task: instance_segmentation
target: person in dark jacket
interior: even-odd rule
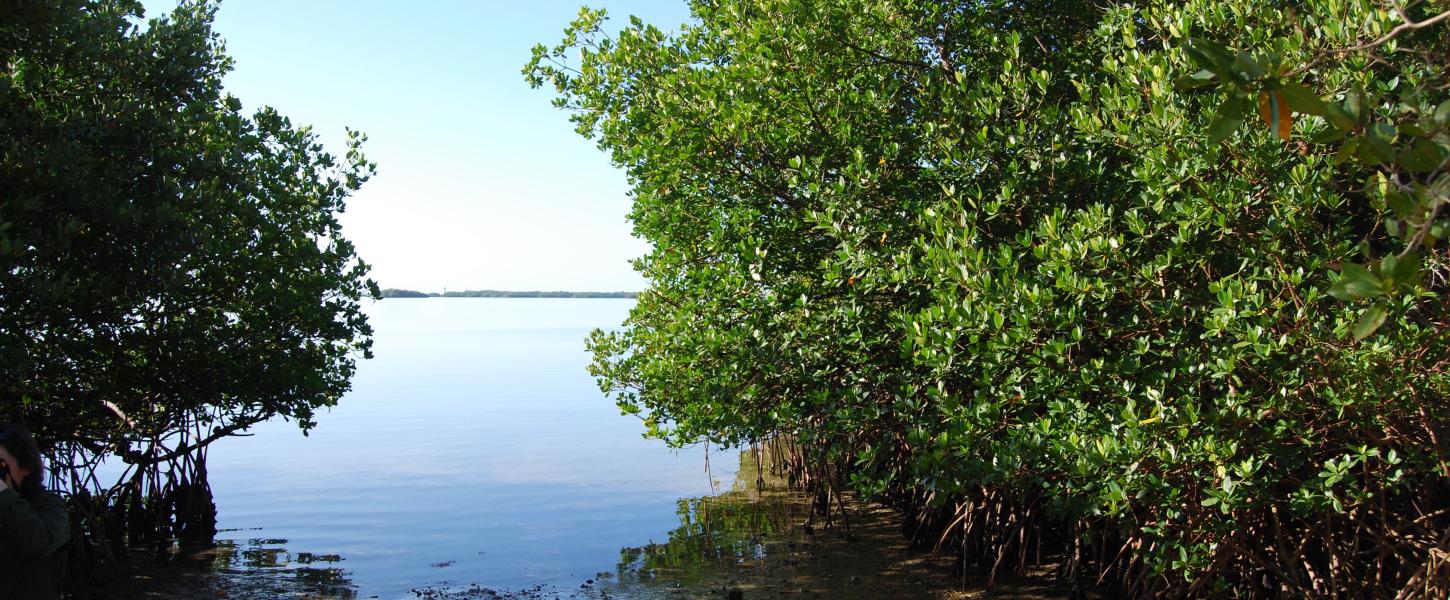
[[[63,583],[66,553],[59,549],[69,540],[69,521],[64,502],[60,496],[43,488],[43,468],[37,444],[27,428],[19,425],[0,425],[0,598],[8,600],[55,600],[59,598]]]

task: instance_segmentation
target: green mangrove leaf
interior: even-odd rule
[[[1353,339],[1357,342],[1362,340],[1377,331],[1383,324],[1387,315],[1387,309],[1382,303],[1376,303],[1365,311],[1356,324],[1353,330]]]
[[[1415,172],[1429,172],[1437,170],[1444,161],[1447,153],[1440,145],[1428,139],[1420,138],[1415,141],[1411,148],[1399,154],[1395,159],[1396,164]]]
[[[1294,111],[1311,115],[1324,117],[1328,116],[1328,106],[1319,96],[1304,86],[1293,82],[1286,81],[1279,84],[1279,90],[1288,104]]]
[[[1215,73],[1207,69],[1202,69],[1192,74],[1179,77],[1174,82],[1175,87],[1181,90],[1188,90],[1206,86],[1213,85],[1216,77]]]
[[[1363,299],[1377,297],[1383,293],[1380,278],[1362,264],[1345,262],[1341,267],[1341,275],[1345,285],[1345,291],[1355,298]]]
[[[1239,95],[1230,94],[1220,106],[1215,117],[1209,126],[1209,136],[1208,140],[1211,145],[1217,145],[1226,139],[1243,124],[1248,108],[1248,101]]]

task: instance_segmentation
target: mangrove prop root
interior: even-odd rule
[[[1004,578],[1024,576],[1034,572],[1055,572],[1076,598],[1091,593],[1130,598],[1172,597],[1216,597],[1229,588],[1253,597],[1379,597],[1414,600],[1450,597],[1450,483],[1436,474],[1420,483],[1414,496],[1383,494],[1342,513],[1304,515],[1280,505],[1236,509],[1235,522],[1248,526],[1164,544],[1173,529],[1124,528],[1105,519],[1062,520],[1037,493],[979,485],[952,496],[905,486],[890,487],[869,499],[895,509],[901,516],[902,534],[917,546],[937,554],[948,549],[957,553],[963,586],[976,579],[990,590]],[[845,502],[852,461],[843,457],[826,457],[826,448],[780,434],[757,442],[756,457],[770,460],[766,468],[812,499],[807,525],[820,515],[830,527],[839,513],[842,525],[848,527]],[[1156,572],[1147,558],[1184,543],[1213,547],[1207,561],[1186,580]]]

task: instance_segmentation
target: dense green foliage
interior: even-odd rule
[[[692,1],[694,21],[672,35],[635,20],[615,37],[604,33],[602,12],[584,10],[557,47],[537,47],[525,73],[533,85],[551,85],[583,135],[595,138],[633,183],[635,230],[655,246],[637,265],[650,281],[623,331],[593,335],[594,371],[625,412],[643,417],[650,434],[677,443],[739,443],[788,434],[815,458],[818,485],[851,487],[904,508],[918,537],[959,546],[964,559],[991,572],[1023,569],[1046,551],[1073,581],[1107,581],[1125,595],[1436,595],[1450,587],[1450,483],[1446,276],[1446,173],[1450,32],[1434,3],[1379,4],[1365,0],[1325,0],[1287,9],[1245,0],[1100,4],[1091,2]]]
[[[473,290],[436,293],[393,288],[384,288],[381,292],[381,298],[421,298],[438,297],[461,298],[633,298],[638,295],[634,292],[581,292],[559,291],[513,291],[491,290]]]
[[[359,302],[378,293],[335,217],[374,169],[359,152],[360,136],[354,135],[341,162],[325,152],[309,129],[297,127],[268,107],[246,115],[239,100],[223,92],[221,79],[231,65],[210,25],[216,7],[208,2],[185,2],[169,16],[141,23],[141,3],[123,0],[65,1],[4,3],[0,23],[0,421],[23,421],[34,427],[56,461],[59,487],[92,489],[87,466],[98,457],[117,454],[144,466],[186,457],[199,446],[267,419],[284,417],[310,429],[317,409],[333,405],[348,388],[356,358],[368,352],[371,332]]]

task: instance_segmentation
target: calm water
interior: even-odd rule
[[[464,587],[473,584],[517,589],[539,585],[568,589],[619,565],[622,549],[665,539],[679,524],[678,500],[712,493],[703,447],[675,453],[657,441],[642,439],[639,420],[621,415],[586,372],[589,357],[582,342],[590,328],[618,326],[635,301],[604,299],[390,299],[369,308],[375,334],[375,359],[361,362],[350,393],[334,409],[319,416],[317,428],[305,438],[292,423],[270,423],[255,429],[253,437],[226,440],[212,447],[208,462],[224,547],[233,544],[254,568],[309,569],[321,566],[323,575],[351,581],[359,597],[402,598],[422,586]],[[712,477],[728,489],[738,464],[737,454],[711,451]]]

